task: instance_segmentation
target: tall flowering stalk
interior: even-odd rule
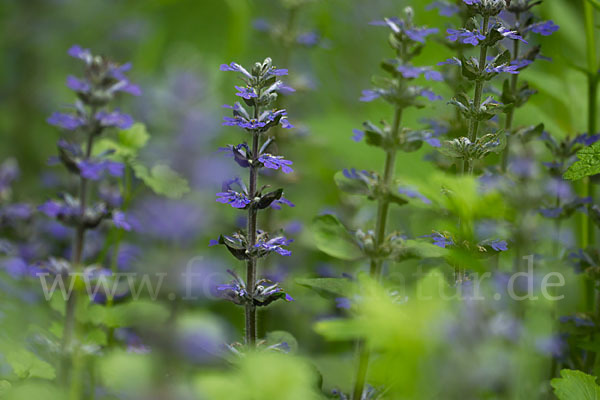
[[[519,73],[520,66],[512,64],[510,51],[502,49],[500,42],[504,39],[526,42],[517,32],[509,29],[497,16],[510,5],[510,1],[500,0],[462,0],[474,15],[462,29],[447,29],[448,41],[459,41],[479,48],[479,56],[467,58],[461,55],[440,63],[440,65],[449,64],[460,66],[463,77],[475,83],[473,98],[459,92],[451,101],[469,122],[467,135],[445,143],[443,149],[445,154],[462,161],[462,172],[473,173],[475,161],[484,157],[493,152],[498,154],[504,149],[506,140],[502,129],[479,137],[480,124],[491,119],[503,110],[504,106],[491,97],[484,99],[485,83],[502,73],[515,74]],[[496,55],[491,54],[495,49]]]
[[[538,21],[534,19],[531,10],[534,6],[541,4],[541,1],[521,0],[515,0],[500,15],[503,21],[508,25],[508,29],[515,32],[526,39],[528,33],[539,34],[543,36],[550,36],[560,28],[552,21]],[[510,153],[510,147],[511,139],[514,135],[513,126],[514,117],[516,109],[524,106],[533,92],[525,82],[519,87],[519,74],[512,74],[509,80],[505,80],[503,87],[502,100],[506,107],[505,111],[506,115],[504,128],[509,138],[507,145],[503,153],[502,162],[502,170],[506,172]],[[513,40],[510,65],[518,67],[518,71],[522,71],[534,62],[540,55],[540,46],[535,46],[525,52],[521,51],[521,40]]]
[[[378,281],[381,277],[384,260],[402,261],[402,251],[405,247],[404,241],[399,234],[387,234],[388,215],[391,204],[405,205],[409,198],[419,198],[427,203],[429,201],[411,188],[399,186],[395,178],[397,151],[411,152],[419,149],[424,141],[437,148],[440,144],[434,132],[426,130],[413,130],[402,127],[402,114],[407,108],[414,107],[421,108],[425,106],[421,99],[433,101],[442,99],[427,88],[415,84],[414,80],[422,76],[427,80],[442,81],[442,75],[430,67],[415,66],[412,61],[422,50],[427,36],[437,33],[437,29],[416,26],[413,21],[413,10],[407,7],[404,11],[404,18],[388,18],[371,24],[388,27],[391,31],[389,41],[395,53],[394,58],[383,60],[382,67],[389,77],[373,79],[379,85],[373,89],[363,91],[362,101],[370,101],[381,98],[391,105],[394,111],[392,125],[385,123],[381,129],[370,122],[364,122],[364,130],[355,130],[353,139],[358,142],[364,138],[368,145],[379,147],[386,152],[385,162],[382,174],[367,171],[345,170],[342,175],[335,176],[340,189],[351,193],[367,195],[368,199],[377,200],[377,211],[375,229],[366,233],[359,231],[355,234],[361,248],[370,260],[370,276]],[[352,398],[358,400],[363,398],[370,353],[366,343],[361,341],[358,346],[359,350],[359,361]]]
[[[111,152],[94,154],[94,141],[112,128],[127,129],[133,124],[133,118],[117,109],[111,109],[110,104],[121,91],[137,96],[141,94],[139,87],[131,83],[125,74],[131,67],[130,63],[119,65],[102,56],[95,56],[88,50],[76,45],[69,49],[68,54],[84,63],[83,79],[72,76],[67,77],[67,86],[76,93],[78,99],[70,111],[65,113],[55,112],[48,119],[49,123],[63,129],[66,135],[58,141],[58,157],[52,159],[51,163],[61,163],[69,172],[77,177],[79,189],[76,195],[65,194],[58,200],[50,200],[39,207],[40,211],[75,230],[71,252],[71,262],[53,258],[43,267],[43,271],[73,279],[77,278],[70,275],[75,272],[82,272],[86,231],[97,228],[102,221],[110,219],[117,227],[127,230],[131,229],[124,213],[116,209],[112,203],[101,200],[93,203],[92,184],[96,184],[106,176],[121,177],[124,171],[124,165],[108,158]],[[77,294],[75,290],[67,299],[62,343],[64,352],[70,351],[73,340],[77,299]]]
[[[245,340],[247,345],[252,346],[256,343],[257,333],[256,307],[266,306],[278,299],[293,300],[277,283],[264,279],[258,279],[257,260],[272,253],[288,256],[292,253],[285,248],[293,241],[279,234],[270,234],[259,229],[257,225],[258,211],[282,204],[292,204],[283,195],[283,189],[269,191],[267,186],[258,187],[259,172],[261,168],[268,168],[288,173],[292,172],[291,162],[269,152],[274,140],[268,136],[269,130],[277,126],[288,129],[293,127],[287,119],[287,112],[283,109],[268,109],[276,101],[279,91],[289,88],[278,78],[288,74],[287,69],[279,69],[272,65],[271,59],[267,58],[262,63],[256,62],[250,73],[238,64],[234,63],[221,65],[220,70],[238,72],[245,85],[235,87],[245,106],[238,102],[231,106],[223,106],[232,110],[233,116],[224,118],[223,126],[236,126],[245,130],[250,137],[250,146],[246,142],[236,145],[229,145],[224,149],[240,167],[249,169],[248,186],[238,177],[223,184],[222,192],[217,193],[217,201],[247,211],[247,230],[239,231],[230,236],[221,235],[218,240],[211,241],[211,245],[223,244],[236,259],[246,261],[246,278],[245,282],[230,270],[235,279],[230,284],[220,285],[217,289],[223,298],[245,307]]]

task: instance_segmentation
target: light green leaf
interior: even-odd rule
[[[588,375],[580,371],[563,369],[561,372],[561,378],[554,378],[551,382],[555,394],[559,400],[596,400],[600,399],[600,386],[596,382],[596,377]]]
[[[578,180],[582,178],[600,173],[600,141],[582,149],[577,152],[578,161],[571,165],[569,169],[564,173],[564,178],[570,180]]]
[[[118,140],[120,145],[127,149],[129,149],[135,154],[146,145],[150,137],[150,136],[147,132],[145,125],[141,123],[135,123],[132,127],[126,130],[120,130],[118,133]]]
[[[6,360],[13,370],[13,371],[20,379],[33,378],[33,377],[38,378],[51,380],[55,378],[56,376],[54,367],[45,361],[41,360],[34,354],[24,349],[16,349],[6,353]]]
[[[346,297],[352,296],[356,291],[356,283],[348,279],[344,278],[301,278],[295,280],[296,283],[302,286],[309,288],[313,290],[323,297],[327,298]]]
[[[4,380],[0,380],[0,396],[2,396],[6,394],[10,390],[12,385],[11,384],[9,381]]]
[[[180,198],[190,190],[187,180],[174,171],[168,166],[164,164],[160,164],[153,166],[150,170],[145,166],[137,162],[132,165],[135,175],[157,194],[163,195],[167,197],[176,199]]]
[[[314,218],[311,228],[317,248],[330,256],[344,260],[356,260],[362,257],[363,255],[354,238],[337,218],[332,215],[324,215]]]

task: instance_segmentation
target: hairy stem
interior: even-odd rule
[[[357,373],[353,393],[352,400],[360,400],[364,389],[370,356],[370,352],[364,340],[358,342],[358,350],[359,356]],[[376,227],[375,248],[378,249],[385,239],[387,222],[389,209],[389,200],[385,199],[379,199],[378,204]],[[384,169],[383,182],[384,186],[388,191],[394,176],[396,160],[397,148],[394,146],[386,150],[386,157]],[[396,143],[398,139],[402,117],[402,109],[397,107],[395,114],[391,132],[392,143]],[[381,260],[372,259],[370,267],[370,277],[380,281],[381,277],[382,264]]]
[[[258,168],[256,166],[258,158],[259,146],[259,133],[254,131],[252,145],[252,162],[249,167],[250,171],[248,195],[252,201],[257,195]],[[254,345],[256,341],[257,331],[257,323],[256,308],[252,302],[245,305],[245,340],[247,345]],[[247,234],[247,248],[249,252],[253,249],[256,244],[257,234],[257,208],[252,204],[248,209]],[[247,261],[246,282],[248,294],[252,297],[255,289],[256,275],[256,266],[257,262],[256,257],[250,256]],[[258,120],[259,112],[259,107],[257,103],[254,108],[254,118]]]
[[[478,78],[475,85],[475,91],[473,105],[473,110],[478,111],[481,107],[483,87],[484,82],[482,79]],[[479,66],[479,72],[481,73],[486,69],[488,46],[483,42],[480,49]],[[472,118],[469,125],[468,137],[471,142],[474,142],[477,138],[479,126],[479,122],[476,118]],[[487,37],[488,32],[489,16],[483,16],[483,23],[482,34]],[[473,160],[469,159],[467,161],[467,170],[471,172],[473,169]]]
[[[508,161],[510,150],[510,146],[512,138],[511,134],[514,117],[514,115],[516,108],[516,104],[512,104],[508,110],[506,115],[505,126],[505,132],[508,137],[505,149],[504,149],[502,157],[502,165],[501,163],[502,172],[506,172],[508,165]],[[516,96],[517,92],[518,80],[519,74],[515,74],[511,76],[510,90],[512,96]],[[520,40],[513,40],[513,47],[512,60],[517,60],[519,57]],[[517,12],[516,18],[518,22],[520,16]]]

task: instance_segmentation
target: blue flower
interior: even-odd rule
[[[228,65],[227,64],[223,64],[220,66],[220,70],[223,71],[229,71],[238,72],[242,73],[245,77],[250,78],[252,78],[252,75],[245,69],[240,65],[236,63],[233,62]]]
[[[125,165],[119,162],[108,160],[102,160],[98,161],[90,160],[83,160],[77,163],[80,170],[81,176],[87,179],[94,180],[99,180],[106,171],[111,175],[117,177],[123,176]]]
[[[318,32],[307,32],[301,34],[297,36],[296,41],[298,44],[309,47],[313,47],[319,44],[321,37]]]
[[[489,244],[492,248],[493,250],[498,251],[507,251],[508,249],[507,242],[504,240],[492,240]]]
[[[258,96],[254,88],[248,87],[241,87],[236,85],[235,88],[239,91],[235,94],[238,96],[248,100],[253,98],[257,98]]]
[[[230,204],[232,207],[240,209],[246,208],[252,201],[248,198],[246,194],[238,192],[231,190],[224,192],[220,192],[216,194],[219,198],[215,201],[225,204]]]
[[[433,244],[442,248],[446,248],[446,247],[454,245],[454,241],[453,240],[450,236],[446,235],[444,235],[438,232],[434,232],[433,234],[421,236],[422,237],[428,237],[432,238],[434,243]]]
[[[463,28],[459,29],[447,29],[447,35],[448,33],[447,39],[452,42],[460,40],[465,44],[470,44],[474,46],[478,46],[479,42],[485,39],[485,36],[480,33],[479,30],[473,31],[468,30]]]
[[[356,142],[360,142],[363,138],[365,136],[365,132],[358,129],[354,129],[353,132],[352,140],[353,140]]]
[[[293,208],[296,205],[289,200],[283,197],[280,198],[280,199],[273,201],[270,205],[270,207],[276,210],[280,210],[281,209],[281,205],[283,204]]]
[[[350,299],[345,297],[339,297],[335,299],[336,303],[336,307],[342,309],[351,309],[352,303]]]
[[[73,76],[68,76],[66,85],[70,89],[77,92],[86,92],[90,90],[91,89],[91,85],[85,80],[81,79],[81,80]]]
[[[90,50],[88,49],[84,49],[80,46],[78,45],[74,45],[68,50],[67,54],[71,56],[72,57],[80,59],[84,61],[88,64],[91,63],[92,59],[92,55]]]
[[[235,161],[240,167],[244,168],[248,168],[250,164],[249,163],[249,156],[251,153],[249,147],[246,143],[243,143],[235,146],[231,145],[219,149],[224,152],[229,156],[233,157]]]
[[[497,66],[491,67],[493,66],[487,66],[484,70],[489,73],[495,72],[493,73],[504,73],[515,74],[519,74],[519,66],[515,65],[511,65],[503,64],[504,65]]]
[[[517,31],[512,31],[506,28],[502,27],[501,27],[497,29],[500,34],[506,38],[507,38],[515,40],[519,40],[527,45],[528,43],[522,36],[518,35]]]
[[[558,31],[560,27],[557,25],[551,20],[543,22],[541,22],[531,25],[527,28],[527,30],[531,30],[532,32],[540,34],[543,36],[549,36],[553,34],[554,32]]]
[[[362,93],[362,97],[361,95],[360,101],[367,102],[369,102],[381,97],[382,95],[381,91],[379,90],[363,90]]]
[[[420,93],[420,94],[422,97],[426,97],[428,100],[433,101],[442,100],[442,97],[438,95],[432,91],[428,89],[422,89]]]
[[[403,76],[403,77],[407,79],[418,78],[421,74],[425,75],[426,80],[442,81],[443,79],[441,72],[431,70],[429,67],[416,67],[401,65],[396,68]]]
[[[444,1],[435,1],[427,6],[426,9],[428,11],[435,9],[439,9],[439,15],[443,16],[450,17],[458,13],[460,9],[457,5],[448,3]]]
[[[264,241],[264,239],[261,240],[254,246],[268,253],[275,252],[283,256],[290,256],[292,252],[282,247],[287,246],[294,240],[280,236],[275,238]]]
[[[130,115],[122,113],[117,110],[111,112],[101,111],[97,112],[95,116],[96,120],[98,120],[102,126],[107,127],[117,127],[121,129],[128,129],[133,125],[134,121]]]
[[[416,198],[420,199],[423,203],[427,204],[431,204],[431,200],[430,200],[424,196],[415,189],[411,187],[400,187],[398,190],[399,193],[407,196],[410,198]]]
[[[266,153],[259,156],[258,160],[264,165],[264,167],[277,170],[277,169],[281,168],[282,172],[289,173],[293,172],[293,169],[288,165],[293,165],[291,161],[283,159],[283,156],[274,156],[270,154]]]
[[[434,28],[410,28],[404,30],[405,35],[415,42],[424,43],[427,36],[438,33],[440,29]]]
[[[116,227],[122,229],[126,231],[131,231],[132,227],[125,214],[121,211],[114,211],[112,216],[113,218],[113,222]]]
[[[67,130],[74,130],[86,124],[86,120],[82,117],[77,115],[55,112],[46,120],[49,124],[57,126]]]

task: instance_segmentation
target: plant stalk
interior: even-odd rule
[[[259,133],[254,131],[252,145],[252,162],[249,167],[250,171],[248,195],[252,201],[256,198],[257,194],[258,168],[256,166],[258,158],[259,146]],[[254,304],[250,303],[245,305],[245,341],[247,345],[255,346],[257,333],[257,321],[256,308]],[[250,254],[256,244],[257,236],[257,208],[252,204],[248,209],[247,234],[247,248]],[[247,261],[246,282],[247,291],[252,299],[255,288],[256,276],[256,267],[257,261],[255,256],[250,256]],[[254,108],[254,118],[258,120],[259,112],[259,107],[257,103]]]
[[[68,370],[70,367],[70,358],[66,355],[71,345],[72,340],[75,328],[75,320],[77,297],[76,287],[70,294],[66,302],[65,315],[63,334],[61,345],[63,356],[60,375],[66,384],[68,377]],[[79,270],[81,266],[83,250],[85,238],[85,228],[83,221],[87,204],[87,188],[88,180],[80,175],[79,195],[80,203],[79,217],[80,216],[79,226],[77,226],[73,241],[72,260],[71,259],[72,266],[75,270]],[[94,130],[89,132],[86,146],[85,155],[85,160],[89,159],[92,153],[94,138],[98,132]],[[93,123],[96,111],[94,107],[90,113],[90,121]],[[73,276],[69,279],[75,279]]]
[[[484,81],[478,78],[475,85],[475,91],[473,105],[473,110],[478,112],[481,106]],[[476,118],[472,118],[469,125],[468,137],[471,142],[474,142],[477,138],[479,126],[479,122]],[[482,73],[485,69],[487,62],[487,57],[488,47],[484,42],[481,46],[480,50],[479,65],[479,72]],[[483,35],[487,37],[488,32],[489,16],[483,16]],[[472,173],[473,167],[473,160],[469,159],[467,161],[467,170]]]
[[[515,111],[516,111],[516,104],[512,104],[506,114],[505,127],[505,132],[507,136],[507,141],[506,146],[503,152],[502,159],[502,165],[501,163],[502,172],[506,172],[508,165],[508,160],[510,153],[510,146],[512,139],[512,129]],[[512,97],[516,97],[517,91],[519,74],[515,74],[511,76],[510,88]],[[519,57],[520,40],[513,40],[513,49],[512,60],[517,60]],[[516,16],[517,22],[520,16],[518,12]]]
[[[370,352],[365,341],[361,339],[358,343],[359,363],[352,398],[354,400],[360,400],[364,389],[370,356]],[[387,222],[389,210],[389,200],[385,199],[379,199],[378,204],[376,227],[375,248],[378,249],[385,239]],[[397,148],[394,146],[386,151],[386,156],[383,180],[384,187],[388,190],[394,176],[396,160]],[[396,108],[391,134],[392,142],[396,144],[399,134],[400,126],[402,118],[402,108]],[[372,259],[370,267],[370,277],[377,280],[381,280],[382,260]]]

